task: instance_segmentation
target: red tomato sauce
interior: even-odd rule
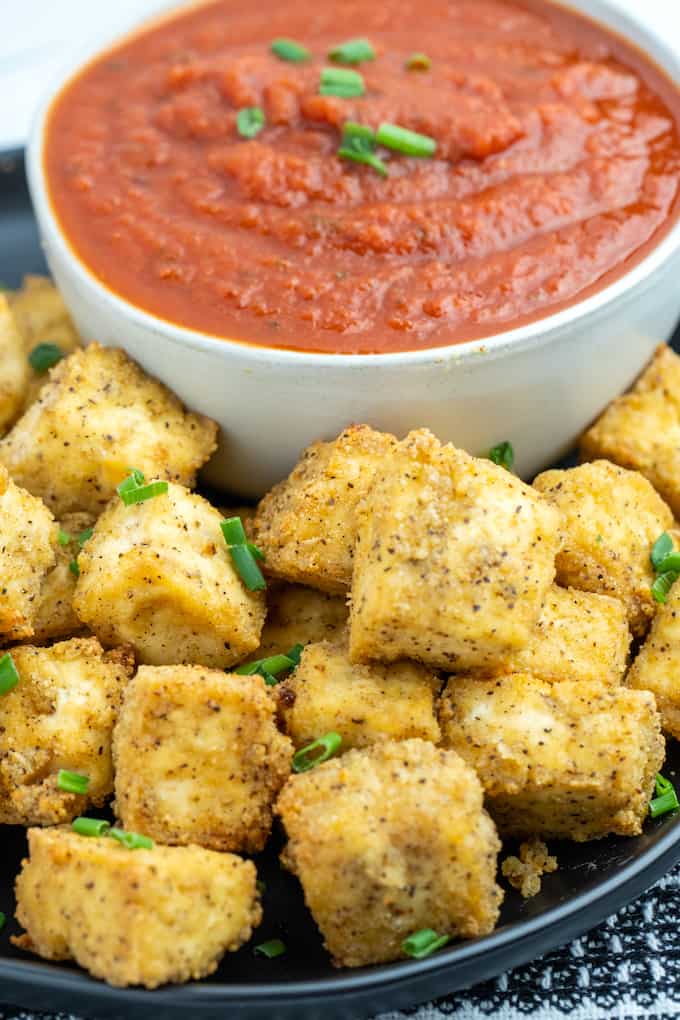
[[[100,56],[62,90],[50,112],[44,155],[52,203],[75,252],[106,285],[132,303],[165,319],[221,337],[272,347],[331,353],[383,353],[424,349],[488,336],[552,313],[596,291],[631,268],[666,233],[678,214],[680,92],[634,47],[582,17],[541,0],[345,0],[341,3],[218,0],[161,21]],[[431,136],[438,143],[434,158],[410,157],[379,149],[390,175],[336,157],[343,125],[349,119],[374,128],[386,121]],[[320,73],[333,46],[357,35],[370,39],[376,58],[354,67],[365,79],[366,95],[351,99],[319,95]],[[271,41],[280,36],[293,38],[312,51],[308,63],[287,63],[270,52]],[[242,138],[237,131],[237,112],[256,105],[264,111],[266,125],[254,139]],[[410,70],[404,65],[415,50],[429,56],[429,70]]]

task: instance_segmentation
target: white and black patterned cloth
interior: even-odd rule
[[[625,908],[588,934],[534,962],[467,991],[404,1013],[386,1013],[375,1020],[520,1020],[673,1020],[680,1017],[680,864],[641,898]],[[31,1014],[19,1008],[0,1006],[0,1020],[78,1020],[68,1015]]]

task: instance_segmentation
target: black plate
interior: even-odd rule
[[[19,930],[12,920],[0,937],[0,986],[2,997],[32,1008],[71,1010],[82,1016],[128,1020],[239,1018],[314,1020],[356,1020],[387,1009],[405,1007],[466,987],[540,955],[595,925],[635,897],[680,859],[680,815],[649,823],[643,836],[632,839],[612,838],[588,844],[554,844],[560,870],[545,879],[541,895],[525,903],[514,891],[507,894],[499,928],[489,937],[453,946],[426,960],[348,971],[333,970],[316,928],[304,906],[298,882],[279,867],[280,834],[257,860],[260,876],[268,883],[264,898],[265,918],[254,942],[281,936],[289,947],[286,956],[271,961],[253,955],[251,945],[226,958],[215,975],[204,982],[153,991],[117,990],[91,979],[72,964],[48,964],[12,948],[7,936]],[[0,158],[0,279],[14,287],[25,273],[46,271],[19,158]],[[10,919],[14,909],[12,883],[25,850],[24,829],[3,827],[3,866],[0,875],[0,907]],[[666,775],[680,775],[680,751],[674,741],[669,747]]]

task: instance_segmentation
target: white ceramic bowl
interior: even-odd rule
[[[670,336],[680,312],[680,224],[628,274],[587,300],[535,323],[479,341],[411,353],[341,356],[290,352],[232,343],[163,321],[141,310],[106,289],[71,250],[51,210],[43,169],[43,140],[47,113],[54,95],[82,64],[63,75],[43,104],[36,119],[28,151],[28,171],[31,192],[49,266],[84,338],[123,347],[148,371],[162,380],[192,408],[215,418],[222,428],[222,444],[207,473],[210,481],[243,496],[258,496],[288,472],[304,446],[316,438],[331,438],[350,422],[366,422],[401,436],[411,428],[427,426],[440,437],[479,454],[500,440],[511,439],[516,447],[518,471],[527,478],[562,455],[605,405],[633,381],[658,343]],[[659,35],[603,0],[573,0],[571,5],[642,46],[680,85],[680,63]],[[83,55],[83,61],[96,53],[100,46]]]

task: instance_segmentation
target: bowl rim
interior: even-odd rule
[[[633,292],[653,284],[655,275],[680,251],[680,218],[662,239],[630,270],[583,301],[519,327],[476,340],[403,352],[356,354],[339,354],[268,347],[232,338],[224,338],[187,327],[144,310],[109,288],[80,257],[61,228],[49,195],[43,157],[46,128],[52,105],[61,92],[86,66],[119,42],[156,23],[173,17],[187,7],[211,2],[207,0],[195,0],[188,5],[169,0],[142,20],[136,19],[83,47],[56,76],[39,105],[32,124],[27,151],[27,172],[31,197],[40,228],[49,238],[49,243],[70,266],[82,287],[88,290],[117,313],[145,331],[161,335],[177,344],[207,353],[236,357],[255,364],[272,364],[293,368],[350,368],[418,366],[449,361],[460,362],[480,354],[498,356],[545,345],[588,318],[606,314],[612,303],[632,297]],[[595,21],[607,31],[619,35],[653,61],[680,91],[680,55],[668,46],[664,38],[641,17],[619,9],[611,0],[550,0],[550,2]]]

